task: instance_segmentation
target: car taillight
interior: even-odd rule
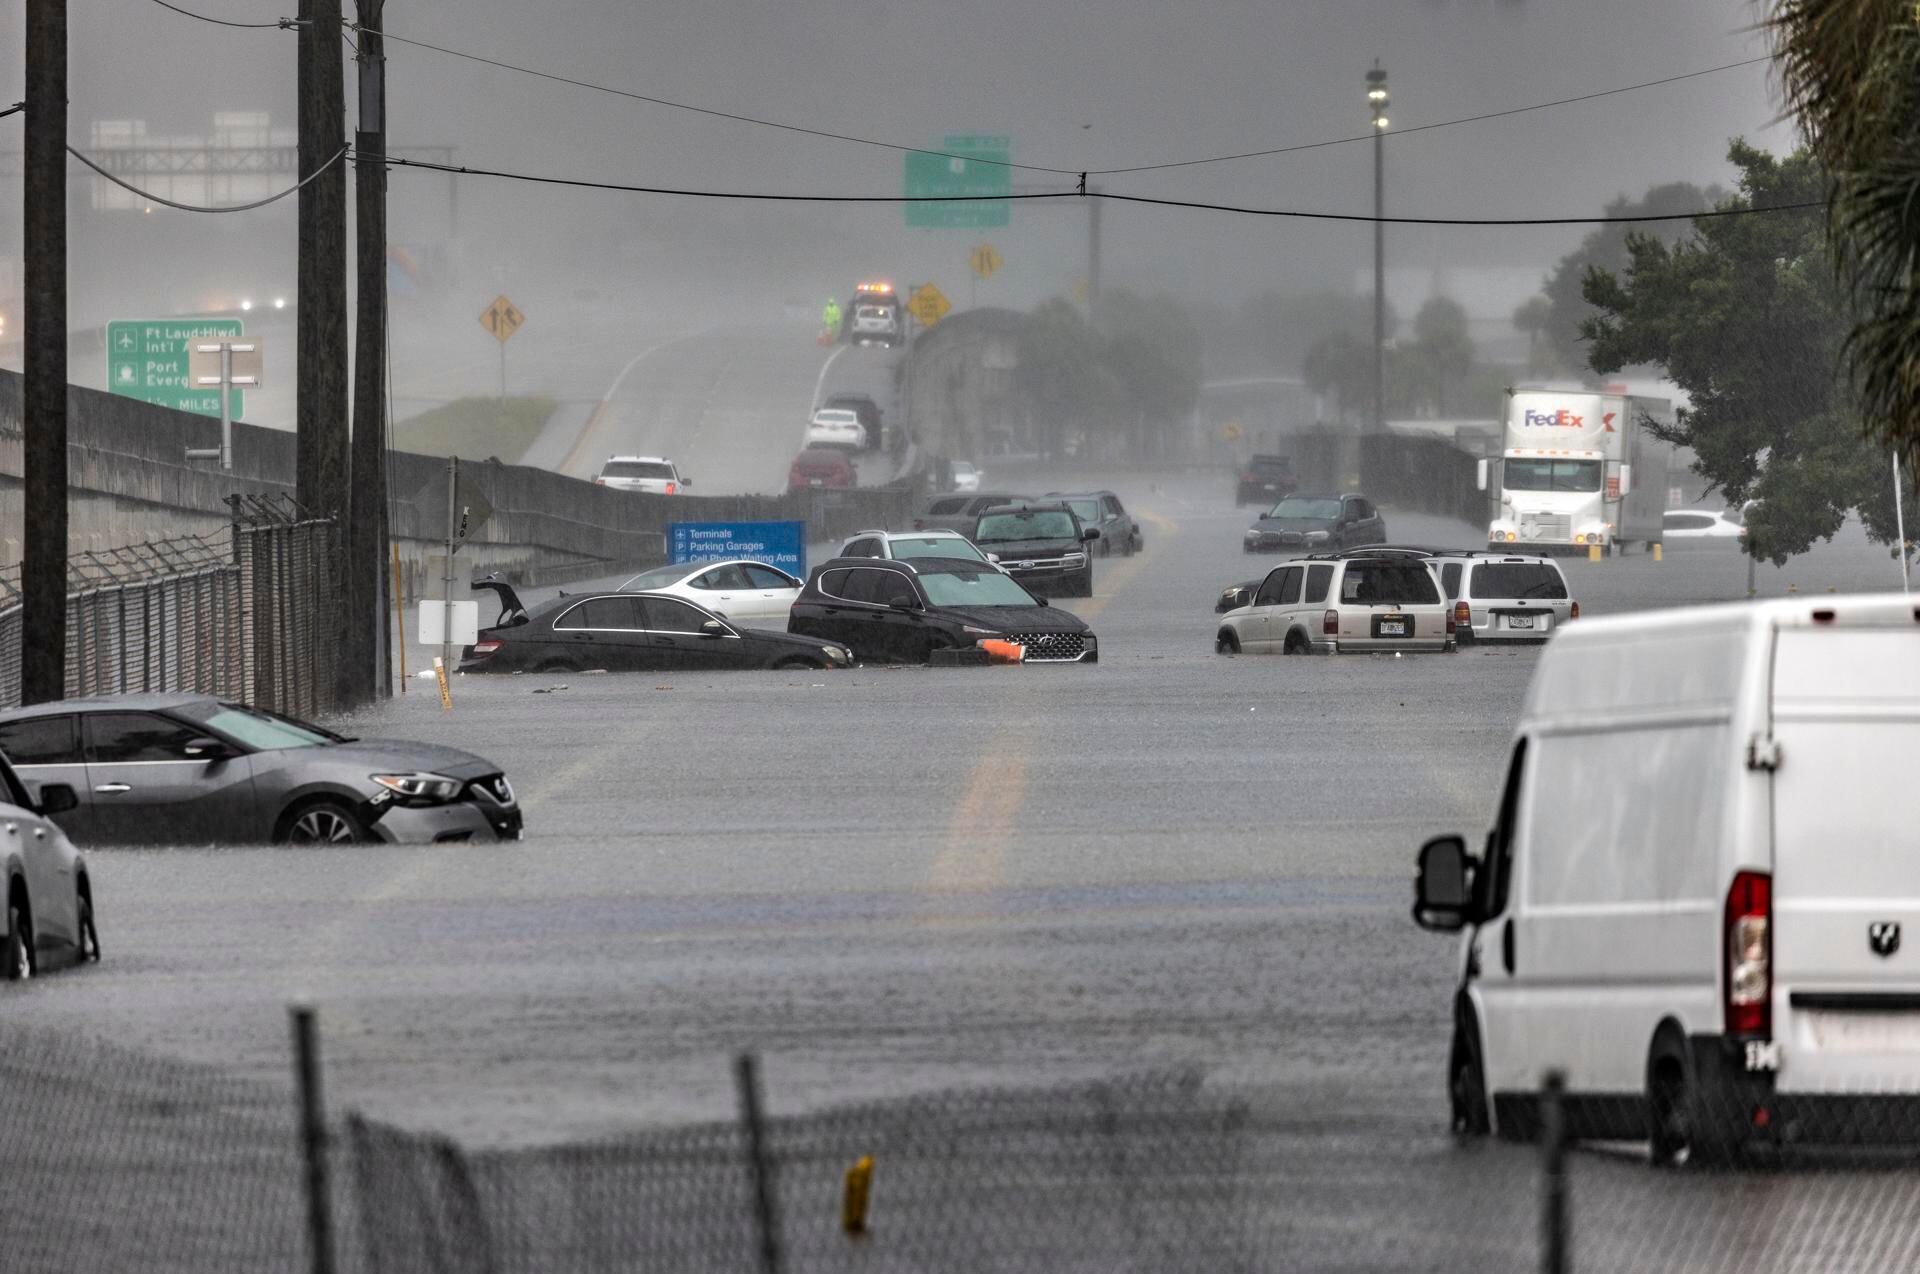
[[[1323,635],[1330,636],[1337,636],[1339,616],[1336,610],[1328,609],[1323,614]]]
[[[1725,909],[1726,962],[1723,983],[1726,1034],[1742,1036],[1770,1036],[1772,1000],[1770,875],[1762,872],[1738,871],[1729,889]]]
[[[599,485],[606,485],[606,479],[601,476],[596,476],[593,480],[594,484]]]
[[[1453,631],[1455,625],[1471,626],[1471,615],[1470,604],[1465,601],[1457,601],[1453,611],[1453,619],[1448,631]]]
[[[671,481],[665,483],[664,490],[665,494],[675,494],[677,490],[677,484]]]
[[[479,656],[491,655],[501,647],[502,642],[498,640],[488,639],[476,641],[471,649],[474,655]]]
[[[1580,605],[1576,599],[1570,603],[1570,610],[1569,619],[1578,619],[1581,613],[1580,609]]]

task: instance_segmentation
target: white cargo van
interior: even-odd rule
[[[1544,1074],[1565,1073],[1570,1129],[1587,1138],[1650,1140],[1654,1160],[1728,1161],[1769,1143],[1920,1143],[1920,600],[1864,595],[1687,608],[1572,624],[1544,649],[1525,702],[1492,832],[1476,858],[1457,835],[1432,840],[1421,850],[1414,918],[1428,929],[1464,930],[1449,1080],[1456,1129],[1527,1136]]]

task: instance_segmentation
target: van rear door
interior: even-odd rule
[[[1774,855],[1772,943],[1774,1038],[1783,1045],[1782,1090],[1920,1086],[1920,772],[1920,625],[1781,627],[1775,634],[1773,737],[1778,746],[1773,783]]]

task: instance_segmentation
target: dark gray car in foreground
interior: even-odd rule
[[[408,741],[351,739],[285,716],[203,695],[162,693],[75,699],[0,712],[0,749],[28,782],[71,785],[79,806],[53,819],[76,844],[213,844],[486,841],[519,839],[523,820],[512,789],[499,766],[464,751]]]

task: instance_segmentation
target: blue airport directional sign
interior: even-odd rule
[[[738,522],[672,522],[667,525],[668,563],[675,564],[741,558],[766,562],[802,579],[806,578],[806,521],[742,521]]]

